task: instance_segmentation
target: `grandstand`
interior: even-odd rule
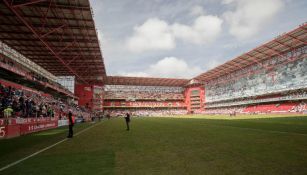
[[[90,6],[89,1],[85,0],[75,1],[74,2],[62,0],[58,1],[33,1],[27,2],[19,1],[13,2],[6,0],[0,2],[0,49],[1,117],[0,122],[4,129],[1,129],[1,138],[10,138],[28,133],[62,126],[62,123],[67,123],[66,116],[70,108],[75,116],[88,121],[98,112],[102,111],[102,104],[103,86],[106,76],[104,64],[99,44]],[[10,110],[11,107],[13,112],[5,112]]]
[[[248,113],[293,112],[302,112],[306,110],[305,104],[306,104],[307,61],[306,52],[306,24],[300,25],[300,27],[282,35],[273,40],[258,47],[226,63],[196,77],[196,79],[205,82],[206,94],[205,93],[206,100],[204,113],[231,113],[233,112]]]
[[[66,170],[72,174],[203,174],[204,170],[210,174],[216,174],[219,169],[223,169],[222,174],[254,174],[258,170],[263,174],[306,174],[306,144],[306,117],[300,114],[307,114],[307,27],[306,23],[210,70],[190,79],[147,77],[131,77],[107,75],[102,52],[89,0],[37,0],[25,1],[1,0],[0,5],[0,162],[0,174],[62,174]],[[86,122],[76,126],[77,137],[66,142],[66,129],[61,127],[68,125],[67,115],[70,110],[76,118],[76,123]],[[120,118],[130,112],[133,117],[131,131],[123,133],[119,128],[123,126]],[[29,164],[18,164],[43,152],[45,154],[31,160]],[[95,122],[106,116],[115,120]],[[55,146],[64,142],[61,148]],[[15,165],[20,167],[9,169]]]
[[[306,23],[299,27],[272,40],[217,67],[190,80],[161,79],[129,77],[109,77],[105,87],[105,108],[109,112],[114,112],[118,115],[128,111],[124,109],[133,108],[134,112],[143,108],[162,108],[165,110],[170,110],[169,114],[173,113],[172,108],[182,107],[186,113],[223,114],[243,113],[247,114],[270,113],[304,113],[306,110],[307,65],[306,50]],[[184,105],[165,104],[171,101],[179,103],[184,98]],[[157,115],[156,111],[152,111],[152,115]],[[167,86],[163,88],[158,86]],[[182,84],[178,83],[182,80]]]
[[[194,113],[217,114],[225,114],[242,113],[246,114],[269,113],[306,113],[307,85],[306,29],[307,23],[227,62],[192,79],[107,76],[94,22],[90,5],[88,0],[81,0],[72,2],[63,0],[53,1],[33,1],[26,3],[19,2],[11,3],[7,0],[0,2],[1,22],[0,26],[1,86],[1,116],[4,117],[4,110],[10,106],[14,109],[10,117],[21,118],[43,117],[61,119],[69,108],[73,108],[77,115],[88,120],[94,116],[101,115],[120,116],[127,112],[131,112],[138,116],[157,116]]]
[[[111,85],[105,85],[104,90],[105,90],[104,97],[104,108],[106,113],[110,113],[110,115],[116,116],[125,114],[128,111],[132,111],[136,115],[144,116],[153,115],[178,114],[186,114],[186,107],[184,99],[184,90],[183,86],[188,82],[188,80],[182,79],[174,79],[152,78],[123,77],[108,77],[107,83]]]

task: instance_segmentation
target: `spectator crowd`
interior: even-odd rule
[[[303,56],[306,54],[307,46],[303,46],[287,53],[273,57],[269,59],[259,62],[259,64],[253,64],[237,71],[219,77],[208,82],[205,87],[206,98],[207,102],[211,102],[224,100],[228,100],[238,98],[256,96],[263,95],[276,92],[305,88],[307,84],[307,58]]]
[[[140,86],[120,85],[106,85],[105,88],[105,99],[123,99],[127,100],[132,101],[139,99],[154,99],[159,101],[159,100],[163,101],[164,100],[181,100],[185,99],[183,94],[184,88],[180,87],[149,86]]]
[[[260,103],[275,102],[277,103],[283,101],[289,101],[307,100],[307,91],[305,90],[298,90],[294,91],[289,91],[279,94],[264,96],[257,97],[259,96],[252,97],[236,99],[223,101],[207,103],[205,103],[205,106],[208,110],[209,108],[224,107],[228,107],[233,106],[244,105]]]
[[[0,83],[0,117],[20,117],[24,118],[33,117],[52,117],[65,118],[67,113],[70,108],[75,115],[84,117],[85,118],[90,118],[90,114],[87,110],[76,105],[72,103],[68,103],[60,99],[57,99],[50,95],[29,89],[17,89],[10,86],[6,86]]]
[[[302,101],[300,102],[280,102],[264,104],[245,105],[241,106],[234,106],[224,107],[210,108],[200,112],[198,113],[207,114],[230,114],[237,113],[248,114],[269,113],[306,113],[307,111],[307,107],[306,102]]]
[[[187,114],[187,110],[185,109],[112,109],[108,110],[105,110],[105,115],[109,115],[112,117],[123,116],[127,113],[131,113],[133,117],[134,116],[159,116],[176,115],[183,115]]]
[[[184,97],[183,93],[165,92],[128,92],[120,91],[114,92],[110,91],[106,91],[105,94],[105,99],[124,99],[132,101],[139,99],[151,99],[164,101],[165,100],[183,100],[184,98]]]

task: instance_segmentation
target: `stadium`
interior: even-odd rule
[[[303,23],[289,31],[278,36],[221,64],[192,78],[137,77],[112,75],[107,74],[103,53],[89,0],[40,0],[24,1],[2,0],[0,4],[0,136],[0,174],[170,174],[307,174],[307,44],[307,24]],[[73,138],[66,138],[68,131],[68,125],[73,125],[75,134]],[[131,117],[130,130],[126,131],[125,118],[128,113]],[[75,118],[71,123],[70,114]]]

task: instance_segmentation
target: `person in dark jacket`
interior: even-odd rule
[[[69,133],[67,137],[68,138],[72,138],[73,136],[73,128],[74,122],[72,116],[72,112],[70,109],[68,114],[69,126]]]
[[[127,131],[131,130],[130,129],[129,125],[130,121],[130,114],[128,113],[126,113],[125,122],[126,120]]]

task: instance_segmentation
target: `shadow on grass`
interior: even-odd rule
[[[14,138],[0,140],[0,167],[2,167],[17,160],[34,153],[35,152],[59,141],[67,137],[68,129],[67,127],[61,127],[59,128],[53,129],[30,134]],[[90,125],[88,124],[81,124],[76,126],[74,130],[77,132],[86,128]]]

